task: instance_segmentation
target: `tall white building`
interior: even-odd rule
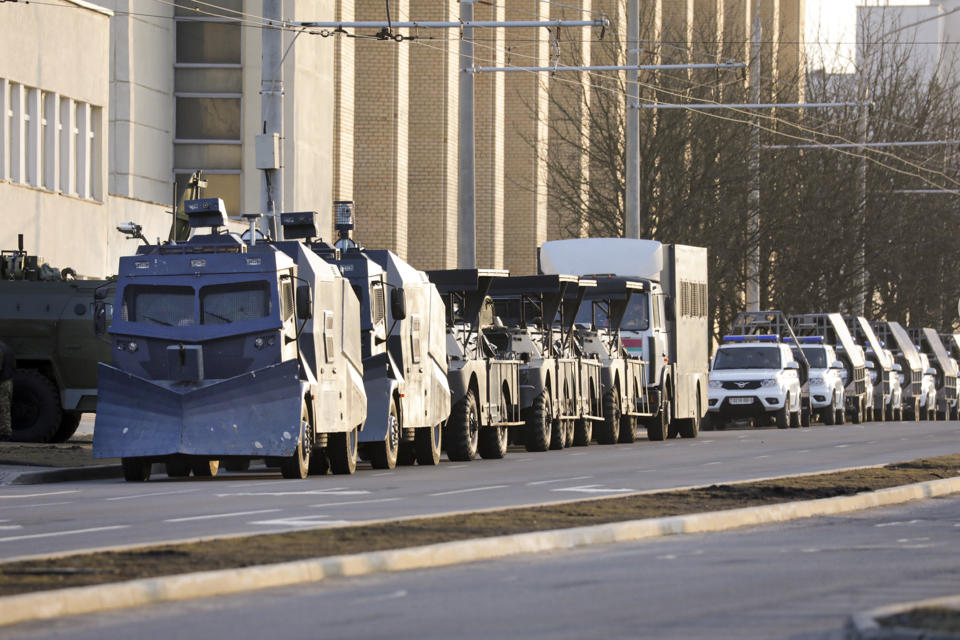
[[[204,169],[209,193],[223,198],[231,215],[260,209],[260,172],[255,169],[254,138],[262,129],[260,109],[262,3],[258,0],[217,0],[210,2],[143,0],[100,0],[99,6],[82,0],[53,0],[46,4],[2,3],[0,9],[0,114],[0,203],[5,217],[0,232],[0,249],[15,249],[17,234],[24,233],[26,248],[59,268],[71,266],[84,276],[99,277],[114,273],[119,258],[136,248],[114,229],[121,221],[132,220],[142,225],[147,238],[168,238],[173,203],[195,168]],[[288,211],[318,209],[328,218],[331,204],[333,45],[322,37],[284,33],[284,65],[284,208]],[[333,0],[285,0],[286,19],[331,19]]]
[[[960,58],[960,12],[950,13],[960,7],[960,0],[930,0],[913,4],[857,6],[857,58],[858,68],[862,68],[865,61],[871,69],[896,64],[906,56],[927,82],[937,75],[955,75],[959,70],[957,64]]]

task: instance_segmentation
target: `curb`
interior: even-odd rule
[[[42,470],[17,472],[13,477],[1,484],[10,485],[27,485],[49,483],[105,479],[110,479],[122,477],[122,467],[118,465],[96,465],[84,467],[46,468]]]
[[[957,640],[960,636],[952,633],[942,633],[925,630],[900,627],[883,627],[879,625],[878,619],[906,612],[917,608],[928,607],[942,607],[960,609],[960,595],[913,602],[893,604],[850,615],[845,624],[844,633],[845,640]]]
[[[670,535],[716,532],[749,526],[783,522],[795,519],[838,514],[875,507],[893,505],[960,492],[960,476],[855,495],[703,513],[451,542],[408,548],[329,557],[236,569],[219,570],[0,597],[0,626],[103,611],[246,592],[268,588],[318,581],[334,577],[349,577],[376,573],[441,567],[523,554],[639,540]]]

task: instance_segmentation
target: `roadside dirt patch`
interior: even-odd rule
[[[960,475],[960,454],[894,464],[878,468],[751,483],[713,486],[691,490],[666,492],[454,516],[444,516],[369,525],[360,525],[218,540],[189,544],[171,544],[120,552],[106,552],[0,564],[0,595],[94,584],[190,572],[250,566],[326,556],[398,548],[467,539],[677,515],[845,495]]]
[[[920,608],[900,614],[878,619],[878,623],[881,627],[920,630],[926,633],[934,632],[943,633],[960,634],[960,610],[938,607],[929,607],[927,608]]]
[[[29,443],[21,443],[5,441],[0,442],[0,464],[8,464],[53,467],[76,467],[110,465],[120,465],[119,459],[96,459],[92,457],[92,438],[70,440],[65,443],[51,444]]]

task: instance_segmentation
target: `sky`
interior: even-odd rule
[[[827,67],[833,71],[850,70],[855,51],[854,44],[856,37],[856,5],[874,4],[901,5],[905,4],[920,5],[930,4],[927,0],[806,0],[806,39],[813,69],[821,66],[816,60],[819,47],[810,45],[816,43],[822,44]]]

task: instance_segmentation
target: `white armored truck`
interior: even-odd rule
[[[613,275],[626,277],[645,284],[644,291],[632,294],[620,330],[625,350],[647,362],[645,399],[654,415],[644,419],[649,440],[658,440],[675,436],[695,437],[707,408],[709,336],[707,252],[705,248],[636,239],[612,238],[588,238],[544,242],[540,249],[538,266],[543,274],[569,273],[581,276]]]

